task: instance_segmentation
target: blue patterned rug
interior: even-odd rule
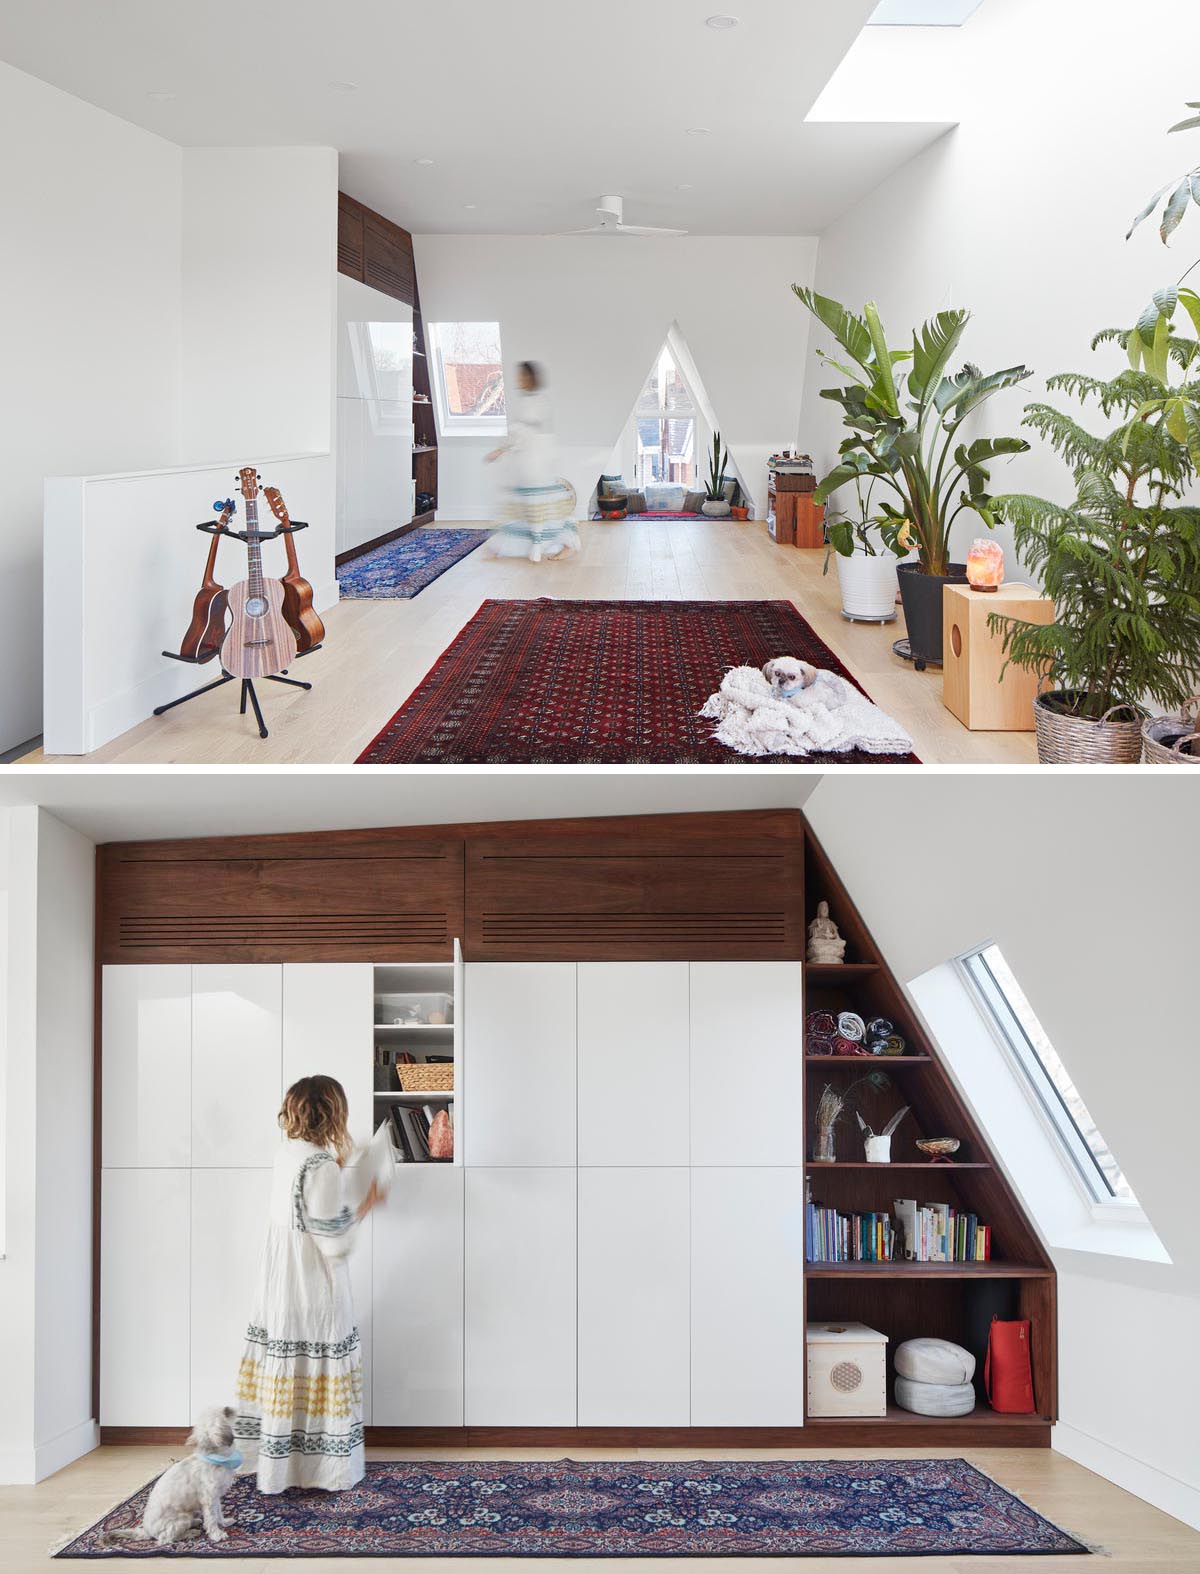
[[[151,1482],[56,1554],[60,1557],[383,1557],[902,1556],[1087,1553],[1085,1548],[963,1459],[881,1461],[447,1461],[372,1461],[358,1487],[337,1494],[297,1489],[271,1498],[259,1495],[252,1477],[240,1477],[222,1503],[231,1527],[225,1542],[189,1541],[172,1550],[130,1542],[106,1549],[101,1532],[137,1525]]]
[[[340,566],[337,573],[341,597],[347,599],[411,599],[448,569],[487,540],[491,532],[487,530],[421,527],[410,534],[376,548]]]

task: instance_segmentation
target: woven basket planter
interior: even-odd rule
[[[438,1092],[451,1092],[454,1088],[454,1066],[452,1062],[436,1063],[396,1063],[396,1070],[402,1091],[409,1093]]]
[[[1197,711],[1200,707],[1200,696],[1194,696],[1179,714],[1147,719],[1142,725],[1143,757],[1144,763],[1176,765],[1200,765],[1200,722],[1197,718]],[[1188,744],[1192,752],[1182,752],[1183,744]]]
[[[1116,719],[1121,712],[1127,712],[1129,707],[1115,707],[1098,721],[1061,714],[1049,708],[1046,702],[1052,698],[1074,698],[1068,691],[1052,691],[1035,697],[1034,708],[1039,763],[1048,764],[1062,763],[1129,764],[1139,763],[1142,756],[1142,735],[1140,718]]]

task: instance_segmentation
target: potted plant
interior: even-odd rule
[[[1010,662],[1041,674],[1052,686],[1034,701],[1039,757],[1044,762],[1136,762],[1142,754],[1141,720],[1144,701],[1177,708],[1191,696],[1200,667],[1200,507],[1183,500],[1196,471],[1185,428],[1164,414],[1187,389],[1196,400],[1200,350],[1196,341],[1174,335],[1163,317],[1148,364],[1137,347],[1138,330],[1102,332],[1092,346],[1116,340],[1136,362],[1108,381],[1074,372],[1051,376],[1046,387],[1120,417],[1119,424],[1101,436],[1049,404],[1031,404],[1024,418],[1074,470],[1074,496],[1065,505],[1023,493],[995,498],[992,509],[1012,525],[1016,550],[1056,604],[1056,622],[1040,627],[993,614],[989,620]]]
[[[854,367],[820,352],[824,361],[852,380],[847,386],[822,389],[822,396],[842,405],[850,434],[839,447],[840,461],[818,486],[814,498],[820,503],[863,472],[847,462],[851,454],[864,455],[868,469],[897,499],[881,503],[881,515],[903,546],[915,548],[918,561],[900,567],[899,578],[912,657],[918,670],[942,660],[942,590],[947,581],[965,582],[965,565],[950,561],[950,533],[955,520],[962,511],[974,512],[991,528],[988,463],[996,457],[1024,452],[1030,444],[1016,437],[978,438],[968,444],[958,438],[961,426],[990,397],[1032,375],[1027,367],[1017,366],[986,375],[968,362],[956,374],[946,372],[970,317],[963,309],[941,312],[913,333],[911,349],[890,349],[876,306],[868,302],[861,317],[810,289],[793,284],[795,294],[846,351]]]
[[[713,438],[713,446],[704,501],[701,506],[701,511],[705,516],[714,518],[730,516],[730,503],[724,498],[725,466],[728,461],[728,452],[722,448],[721,436],[718,431]]]
[[[870,461],[863,453],[854,453],[845,459],[858,470],[854,480],[857,508],[855,517],[842,510],[826,513],[824,527],[828,547],[823,572],[827,574],[831,556],[836,555],[843,617],[850,621],[886,623],[896,618],[897,575],[896,558],[905,555],[907,548],[898,540],[899,532],[871,513],[871,501],[876,479],[870,472]]]

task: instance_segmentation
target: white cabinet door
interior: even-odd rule
[[[373,968],[365,963],[327,964],[284,964],[282,972],[282,1092],[302,1077],[315,1074],[331,1075],[343,1084],[349,1102],[351,1135],[356,1145],[366,1143],[372,1134],[373,1090]]]
[[[576,968],[574,963],[468,963],[465,968],[466,1001],[462,1116],[466,1165],[569,1166],[576,1162]]]
[[[804,1182],[802,1169],[694,1169],[692,1171],[692,1426],[795,1426],[803,1423],[805,1393],[803,1247]]]
[[[804,1163],[804,1066],[802,968],[798,962],[706,962],[690,964],[691,1046],[692,1163],[696,1165],[788,1165]]]
[[[102,1163],[104,1167],[187,1167],[190,1158],[191,967],[184,965],[108,965],[102,969]]]
[[[189,1176],[187,1170],[116,1169],[103,1172],[101,1181],[102,1243],[101,1254],[100,1423],[111,1426],[180,1426],[190,1423],[189,1352]]]
[[[190,1278],[191,1418],[208,1405],[236,1405],[238,1372],[260,1269],[267,1230],[272,1171],[259,1169],[194,1169],[191,1174]]]
[[[690,1177],[687,1168],[629,1168],[579,1169],[578,1233],[578,1425],[583,1426],[687,1426],[690,1418],[690,1254],[689,1245]]]
[[[578,1161],[580,1165],[686,1165],[689,1161],[689,983],[687,962],[587,963],[578,966]]]
[[[245,964],[205,965],[192,968],[192,1074],[191,1079],[192,1165],[207,1167],[255,1167],[271,1165],[280,1139],[277,1118],[280,1102],[281,1064],[281,966]]]
[[[463,1170],[457,1166],[434,1164],[399,1165],[389,1200],[372,1214],[373,1236],[372,1326],[374,1331],[372,1416],[375,1426],[462,1426],[463,1418]]]
[[[465,1421],[466,1425],[573,1426],[576,1422],[576,1171],[572,1168],[503,1168],[466,1170],[465,1329]]]

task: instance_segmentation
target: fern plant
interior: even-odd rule
[[[728,462],[728,449],[723,449],[720,432],[715,432],[713,438],[713,445],[709,468],[709,476],[706,489],[706,498],[710,501],[720,501],[723,497],[724,470]]]
[[[1199,395],[1200,348],[1194,341],[1170,335],[1161,342],[1163,375],[1131,366],[1109,380],[1070,371],[1048,379],[1048,389],[1097,408],[1104,419],[1118,423],[1100,436],[1072,416],[1044,402],[1027,406],[1024,424],[1038,433],[1073,469],[1075,496],[1067,505],[1020,493],[994,498],[994,512],[1011,523],[1017,554],[1055,603],[1056,621],[1040,627],[992,613],[988,623],[1002,638],[1007,662],[1048,676],[1053,690],[1043,701],[1064,714],[1097,721],[1116,706],[1136,713],[1147,700],[1172,710],[1193,692],[1200,667],[1200,507],[1185,499],[1196,469],[1188,445],[1172,431],[1172,422],[1150,417],[1164,399]],[[1136,329],[1097,334],[1091,348],[1114,340],[1127,350]]]

